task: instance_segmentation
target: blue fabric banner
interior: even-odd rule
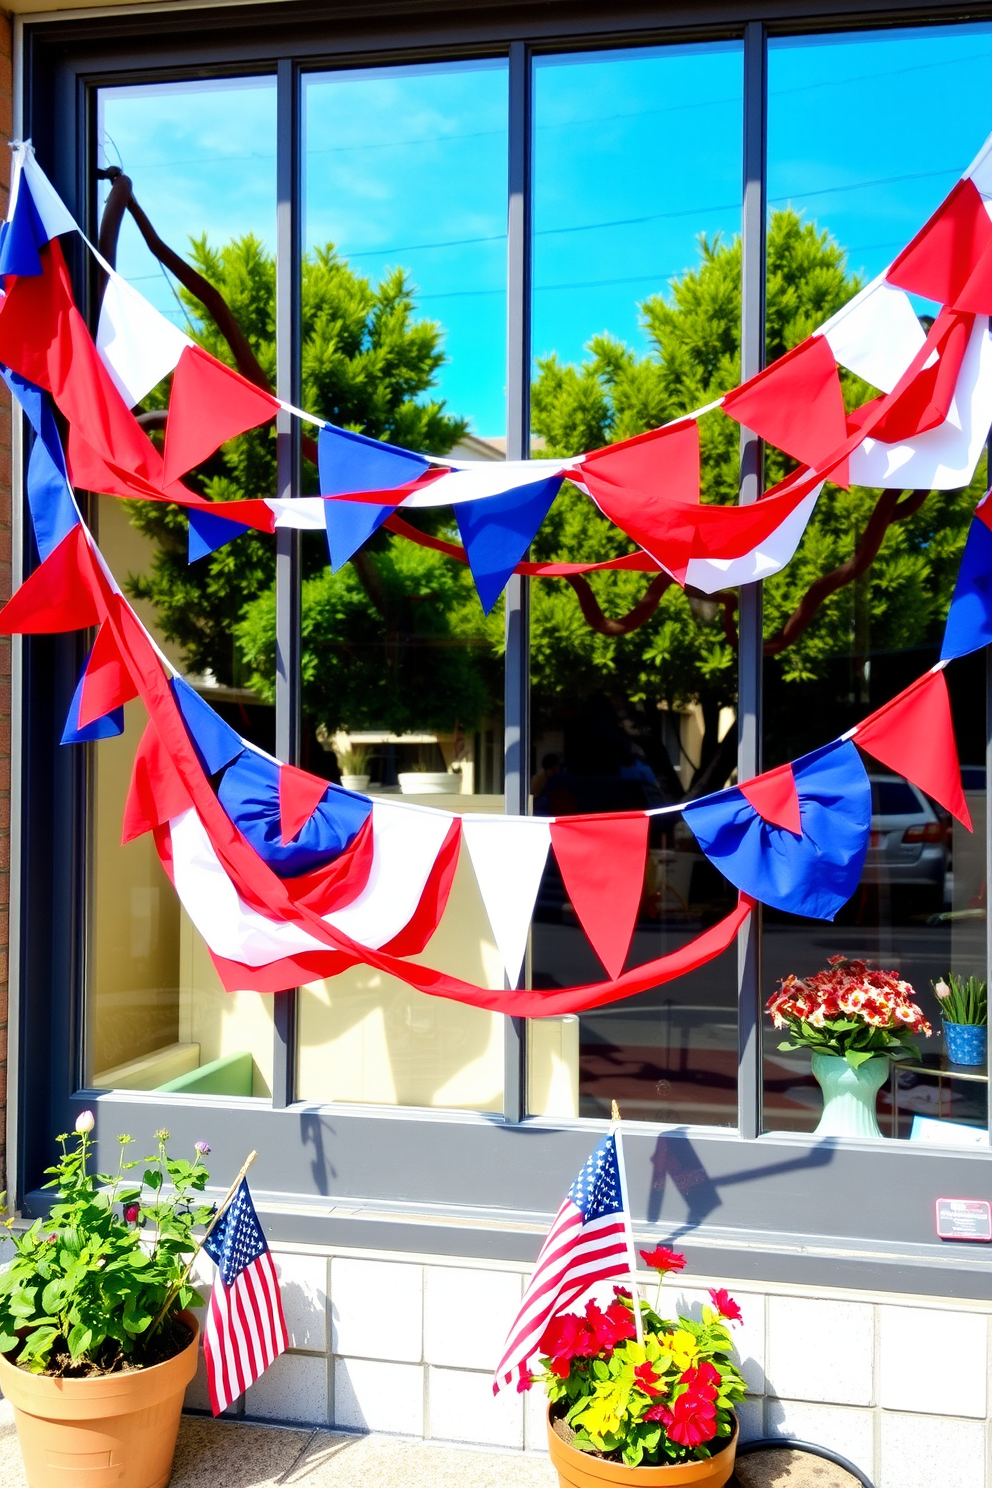
[[[267,864],[282,877],[294,877],[325,865],[350,846],[372,809],[371,800],[329,783],[324,797],[290,844],[282,845],[281,826],[279,765],[250,749],[246,749],[225,772],[218,787],[218,798],[231,819]]]
[[[948,614],[940,655],[942,660],[949,660],[966,655],[992,642],[992,532],[977,515],[971,523]]]
[[[492,497],[462,503],[455,507],[456,519],[482,606],[487,614],[492,610],[516,565],[522,558],[545,518],[562,484],[562,475],[555,475]]]

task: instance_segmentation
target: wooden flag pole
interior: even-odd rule
[[[227,1210],[241,1183],[257,1156],[257,1151],[253,1149],[249,1154],[194,1248],[178,1282],[173,1287],[168,1294],[159,1313],[151,1325],[150,1333],[154,1333],[160,1325],[175,1297],[187,1281],[197,1256],[203,1248],[205,1242]]]
[[[643,1349],[644,1341],[643,1323],[636,1271],[636,1254],[633,1240],[632,1223],[628,1197],[622,1142],[622,1126],[618,1103],[613,1099],[611,1109],[611,1133],[614,1137],[621,1192],[621,1196],[627,1233],[632,1293],[632,1300],[637,1342]]]

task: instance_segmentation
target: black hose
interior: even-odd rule
[[[736,1454],[738,1458],[748,1455],[775,1450],[793,1450],[813,1455],[837,1465],[852,1476],[862,1488],[874,1488],[872,1482],[858,1467],[838,1453],[824,1447],[804,1441],[783,1437],[754,1439],[739,1446]]]

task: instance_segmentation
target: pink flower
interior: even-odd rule
[[[710,1289],[709,1293],[714,1307],[723,1318],[733,1321],[743,1321],[742,1314],[739,1306],[726,1289]]]

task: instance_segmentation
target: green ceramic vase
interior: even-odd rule
[[[843,1057],[816,1052],[812,1056],[812,1072],[823,1092],[823,1115],[814,1132],[814,1136],[882,1137],[876,1118],[876,1101],[878,1092],[885,1083],[889,1072],[889,1058],[883,1055],[876,1056],[855,1069]]]

